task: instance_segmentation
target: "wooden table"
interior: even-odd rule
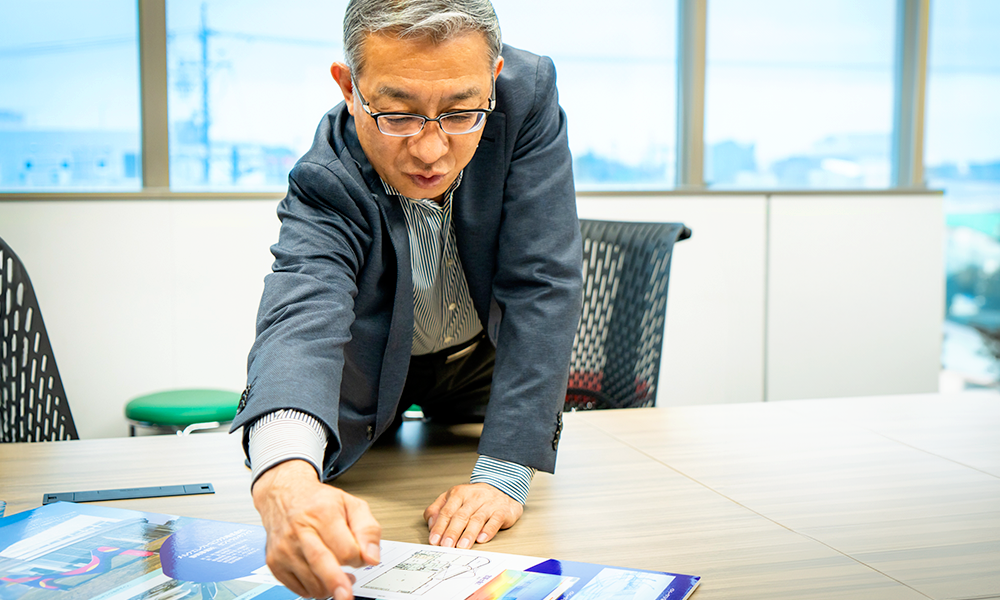
[[[481,549],[703,575],[695,600],[851,598],[886,600],[1000,598],[1000,396],[989,392],[606,411],[566,415],[557,476],[537,475],[522,520]],[[197,517],[260,524],[249,497],[249,478],[237,435],[203,434],[182,438],[168,436],[0,446],[0,498],[8,502],[7,515],[40,505],[42,493],[134,486],[211,482],[218,492],[214,495],[113,502],[109,505]],[[423,509],[451,484],[465,481],[475,461],[478,430],[473,426],[442,428],[407,422],[394,442],[376,446],[337,485],[368,500],[388,539],[426,543],[427,530],[421,519]]]

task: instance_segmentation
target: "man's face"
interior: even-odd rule
[[[365,68],[355,79],[361,93],[373,112],[409,112],[433,118],[443,113],[466,109],[483,109],[488,107],[493,79],[503,65],[491,66],[487,42],[482,34],[475,32],[439,43],[417,39],[398,39],[391,35],[370,34],[363,47]],[[406,197],[439,199],[473,157],[484,129],[461,135],[444,134],[437,122],[427,122],[419,133],[411,137],[392,137],[379,132],[374,119],[365,112],[350,83],[350,76],[343,66],[334,65],[331,70],[341,87],[349,110],[354,118],[361,146],[377,173]]]

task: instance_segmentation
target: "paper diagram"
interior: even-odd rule
[[[392,567],[363,584],[364,588],[388,592],[420,596],[425,595],[444,582],[460,580],[470,583],[485,576],[491,576],[487,571],[491,561],[487,557],[471,555],[454,554],[428,550],[418,550]]]

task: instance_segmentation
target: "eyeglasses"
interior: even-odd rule
[[[495,77],[492,82],[488,108],[463,110],[443,113],[436,118],[432,118],[419,114],[404,112],[383,112],[373,113],[370,106],[361,93],[356,81],[352,76],[352,84],[365,112],[375,120],[377,127],[382,134],[397,137],[409,137],[419,134],[427,122],[437,122],[444,133],[452,135],[460,135],[474,132],[482,128],[488,115],[495,109]]]

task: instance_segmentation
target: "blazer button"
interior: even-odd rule
[[[372,441],[374,438],[374,428],[371,424],[366,427],[366,437],[368,441]]]
[[[250,391],[250,385],[247,385],[245,389],[242,393],[237,407],[237,414],[241,413],[245,409],[247,401],[247,397]]]

